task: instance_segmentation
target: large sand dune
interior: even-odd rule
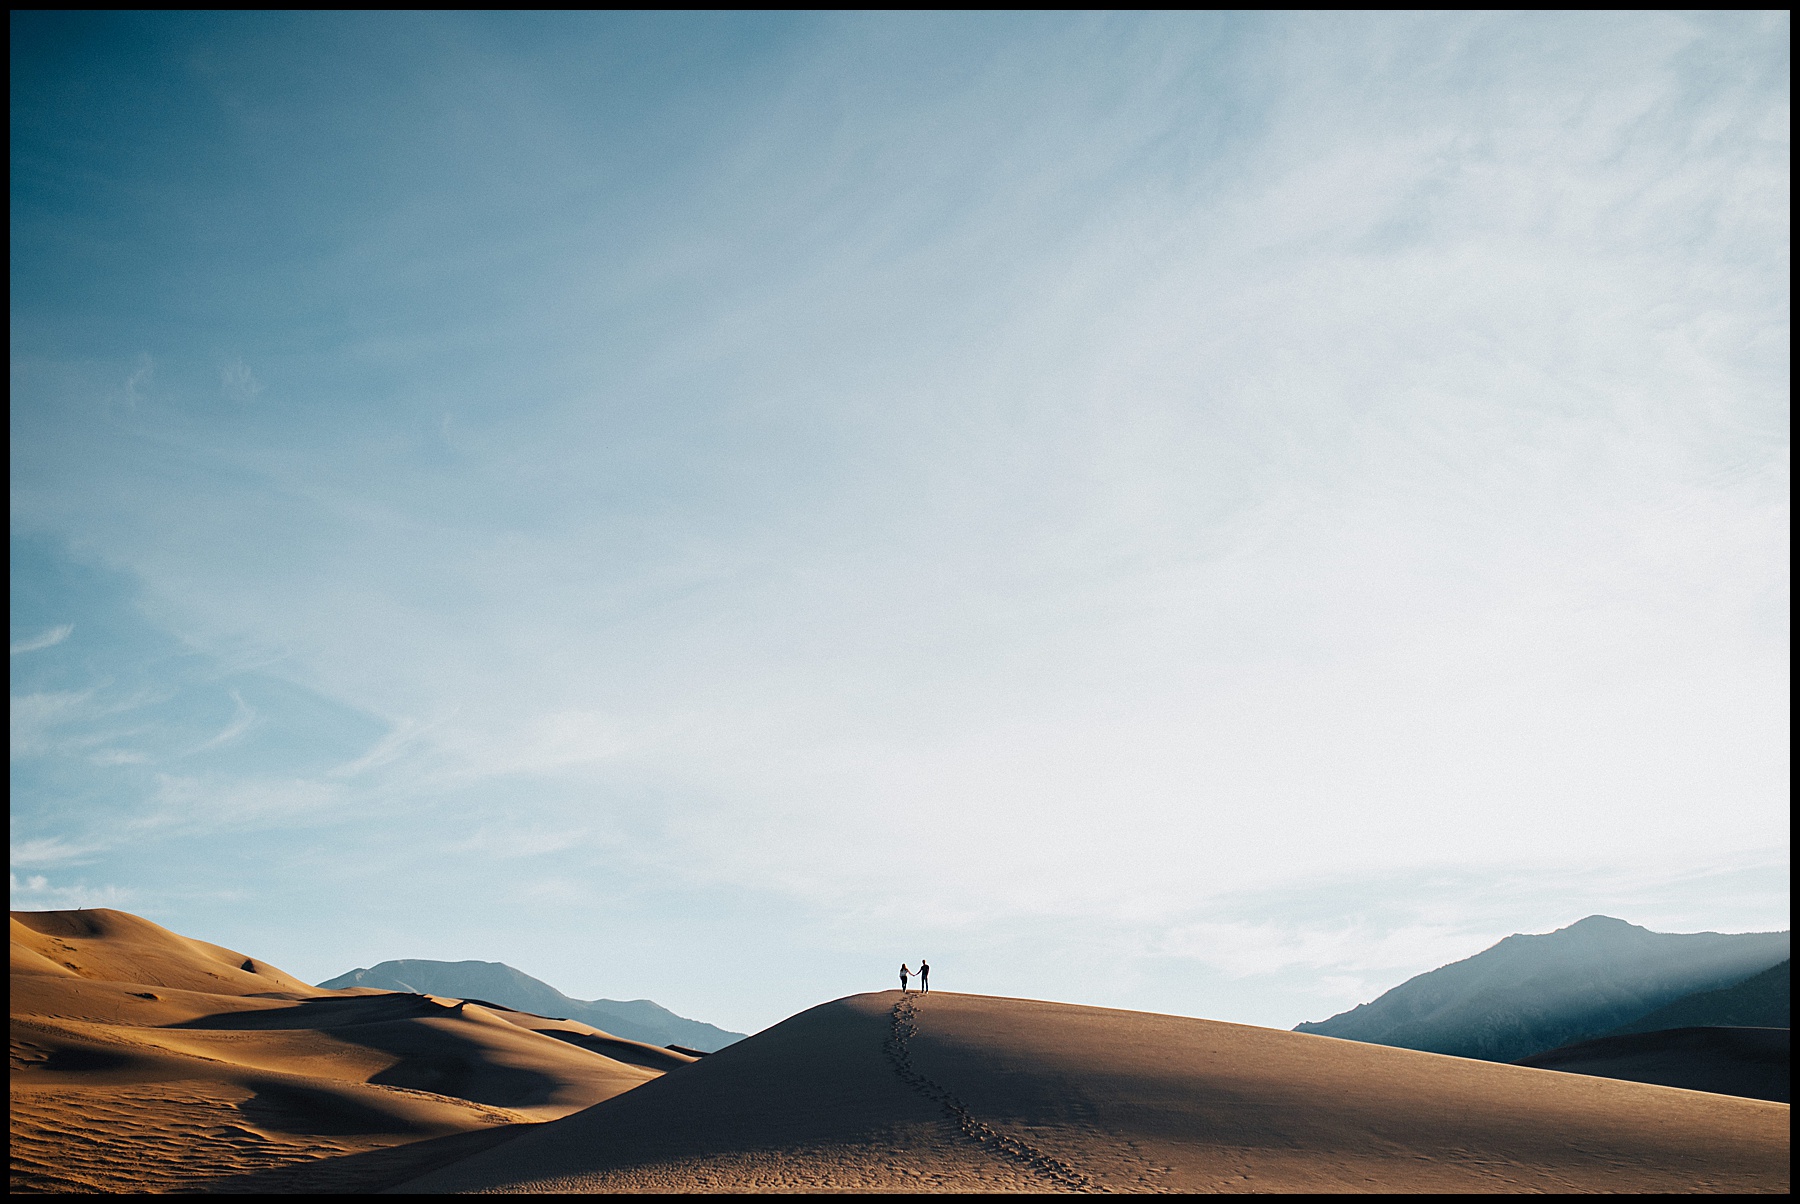
[[[397,1189],[403,1192],[785,1190],[1442,1191],[1785,1192],[1789,1186],[1787,1105],[1477,1061],[1296,1033],[1177,1017],[978,996],[885,992],[820,1005],[682,1071],[419,1177]]]
[[[946,993],[860,995],[817,1007],[702,1060],[477,1001],[385,992],[320,990],[235,951],[189,939],[122,912],[13,913],[12,1132],[14,1190],[358,1192],[625,1190],[1787,1191],[1787,1105],[1179,1017]]]
[[[349,1191],[384,1186],[512,1135],[530,1122],[559,1118],[636,1087],[694,1058],[619,1038],[577,1022],[550,1020],[471,1001],[363,990],[346,992],[317,989],[241,953],[181,936],[126,912],[96,910],[12,914],[11,1179],[15,1190],[198,1190]]]

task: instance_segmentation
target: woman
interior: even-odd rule
[[[912,972],[904,962],[900,968],[900,979],[903,993],[907,993],[909,978]]]

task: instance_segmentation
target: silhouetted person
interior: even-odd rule
[[[903,994],[907,992],[909,979],[911,972],[910,968],[904,962],[899,971]]]
[[[929,993],[929,964],[922,958],[918,973],[921,985],[921,992]]]

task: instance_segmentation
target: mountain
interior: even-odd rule
[[[1645,1033],[1660,1030],[1705,1026],[1790,1028],[1790,961],[1785,961],[1733,986],[1687,995],[1615,1030],[1615,1034]]]
[[[1299,1024],[1294,1031],[1494,1061],[1512,1061],[1614,1031],[1686,995],[1728,987],[1789,957],[1789,933],[1659,934],[1615,918],[1592,916],[1546,935],[1512,935],[1479,954],[1408,980],[1374,1000],[1321,1022]]]
[[[476,961],[451,962],[411,959],[386,961],[372,968],[360,968],[318,985],[335,990],[358,987],[486,1001],[538,1015],[580,1021],[620,1037],[665,1046],[678,1045],[706,1052],[716,1051],[746,1036],[679,1016],[648,1000],[621,1001],[607,1000],[583,1001],[569,998],[547,984],[503,963]]]

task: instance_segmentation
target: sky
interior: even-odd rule
[[[11,906],[119,907],[318,981],[390,958],[502,960],[579,998],[641,998],[746,1033],[930,959],[938,987],[1286,1026],[1331,1015],[1504,937],[1607,913],[1666,932],[1789,927],[1789,17],[1785,15],[11,14]]]

